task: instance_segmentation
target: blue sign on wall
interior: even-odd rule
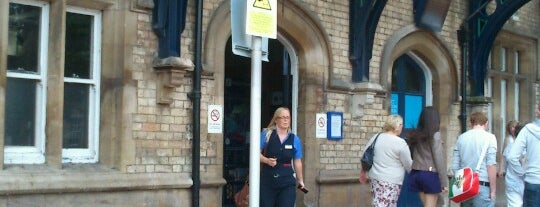
[[[327,139],[332,140],[341,140],[343,137],[343,113],[341,112],[337,112],[329,111],[331,112],[327,112],[327,122],[328,126],[327,135]]]

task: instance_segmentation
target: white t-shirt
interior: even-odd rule
[[[452,169],[454,173],[458,170],[465,167],[469,167],[475,171],[480,158],[482,150],[486,143],[488,144],[487,152],[486,153],[478,171],[479,176],[479,180],[487,182],[489,181],[487,170],[487,166],[496,165],[497,143],[496,137],[492,134],[483,129],[471,129],[464,133],[459,136],[454,148],[453,152]]]

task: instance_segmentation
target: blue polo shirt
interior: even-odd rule
[[[290,133],[294,136],[287,136],[287,138],[281,143],[283,143],[289,139],[291,137],[293,137],[293,145],[295,150],[294,155],[294,159],[301,159],[303,156],[303,152],[301,143],[299,138],[297,135]],[[266,143],[266,135],[268,131],[269,130],[265,130],[261,133],[260,140],[260,150],[262,151]]]

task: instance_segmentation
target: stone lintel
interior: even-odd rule
[[[385,94],[386,90],[379,84],[378,83],[366,82],[352,83],[352,82],[339,79],[331,79],[330,82],[330,88],[335,90],[339,90],[347,92],[370,92],[378,94]]]
[[[142,13],[150,13],[153,8],[154,8],[154,4],[153,0],[131,0],[130,3],[130,10],[135,12]]]
[[[201,187],[204,188],[221,187],[227,184],[227,182],[224,178],[220,176],[208,175],[202,175],[201,178]]]
[[[493,102],[492,98],[491,97],[481,96],[471,96],[467,98],[467,104],[479,105],[483,105],[488,104]]]

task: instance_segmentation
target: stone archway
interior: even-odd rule
[[[411,53],[418,57],[426,66],[430,68],[433,76],[433,105],[439,109],[449,109],[450,104],[458,100],[458,77],[459,73],[451,54],[444,43],[436,36],[431,33],[419,29],[411,25],[402,29],[389,38],[384,48],[381,59],[380,78],[381,85],[385,88],[391,87],[391,75],[393,62],[401,55],[407,53]],[[446,112],[441,112],[441,114]]]
[[[407,53],[416,56],[418,61],[421,61],[429,69],[432,76],[432,84],[433,106],[436,107],[441,115],[441,132],[446,139],[445,144],[447,148],[453,145],[453,139],[448,139],[448,137],[454,137],[455,133],[449,126],[453,123],[455,124],[456,114],[452,105],[459,100],[458,88],[459,80],[459,72],[454,60],[445,43],[437,36],[432,33],[419,29],[413,25],[411,25],[401,29],[389,38],[385,46],[381,57],[380,82],[383,88],[390,88],[391,84],[392,71],[392,67],[395,60],[402,55]],[[448,151],[446,151],[447,157],[449,157]]]
[[[298,61],[298,76],[300,77],[298,85],[298,98],[297,133],[303,140],[315,140],[315,130],[310,121],[313,115],[323,110],[324,103],[321,94],[322,88],[328,80],[332,64],[331,53],[328,36],[316,16],[300,3],[290,0],[278,1],[277,13],[278,17],[278,40],[288,42],[296,52]],[[203,49],[203,74],[209,75],[214,79],[213,102],[219,104],[224,104],[224,78],[225,48],[227,41],[231,34],[230,13],[230,1],[225,1],[215,11],[207,27]],[[304,179],[307,186],[315,186],[311,189],[312,193],[297,197],[300,203],[316,203],[318,199],[315,179],[318,175],[319,164],[319,144],[315,141],[304,141],[304,148],[309,150],[304,150]],[[212,172],[205,172],[217,177],[222,176],[223,138],[221,134],[207,134],[208,138],[216,143],[218,168]]]

